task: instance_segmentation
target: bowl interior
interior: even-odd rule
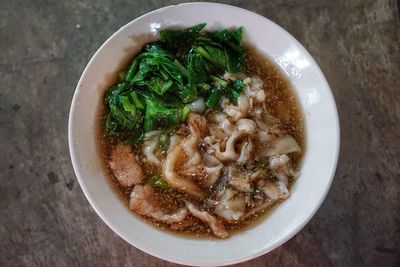
[[[76,175],[84,193],[95,210],[108,226],[121,237],[134,246],[148,253],[163,259],[178,263],[194,265],[222,265],[235,263],[249,259],[270,251],[285,242],[300,230],[311,218],[321,204],[329,189],[336,167],[339,145],[339,126],[337,112],[333,97],[328,84],[316,63],[306,50],[289,34],[277,25],[265,18],[249,11],[226,5],[206,3],[193,3],[166,7],[147,14],[127,24],[108,39],[95,54],[87,66],[77,86],[71,107],[69,125],[69,139],[71,158]],[[261,223],[226,240],[209,240],[188,238],[161,231],[145,223],[132,214],[125,206],[110,186],[102,166],[96,142],[97,113],[104,91],[115,71],[147,41],[156,38],[157,29],[168,27],[188,27],[203,22],[207,23],[206,30],[216,30],[222,27],[234,27],[243,26],[245,30],[245,41],[250,43],[278,64],[291,82],[305,115],[306,137],[307,148],[300,177],[294,184],[289,199],[280,204],[274,212]]]

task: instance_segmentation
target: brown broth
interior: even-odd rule
[[[266,103],[268,112],[275,117],[279,118],[283,126],[287,133],[292,135],[302,149],[302,153],[291,155],[290,156],[295,167],[299,169],[304,152],[306,148],[305,139],[305,133],[303,113],[290,83],[275,63],[263,55],[251,45],[245,46],[247,58],[247,69],[250,75],[248,76],[257,75],[262,79],[264,89],[266,93]]]
[[[262,79],[264,89],[266,93],[266,104],[268,112],[272,115],[280,119],[285,131],[294,137],[302,149],[302,153],[289,155],[296,170],[301,167],[301,160],[304,154],[305,148],[305,135],[303,114],[292,89],[290,83],[282,73],[277,65],[263,55],[250,45],[245,46],[247,58],[247,72],[248,76],[258,75]],[[105,169],[109,177],[110,185],[120,197],[123,202],[128,206],[131,189],[127,189],[120,185],[110,169],[108,164],[111,150],[120,140],[108,137],[104,130],[103,124],[106,110],[101,103],[99,111],[98,136],[100,152],[102,157]],[[215,238],[206,224],[192,217],[189,218],[190,227],[182,229],[171,229],[169,225],[157,221],[151,218],[139,216],[132,211],[132,213],[157,227],[167,231],[193,238]],[[264,210],[238,223],[225,223],[225,228],[231,235],[245,230],[259,223],[281,203],[279,202]],[[167,212],[183,206],[183,198],[192,198],[188,195],[174,191],[167,192],[156,191],[157,198],[160,202],[169,204],[162,207]],[[141,150],[134,146],[134,152],[141,157],[142,153]],[[148,177],[154,170],[145,167],[145,172]]]

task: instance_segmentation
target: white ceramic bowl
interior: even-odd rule
[[[227,5],[208,3],[191,3],[165,7],[149,13],[134,20],[116,32],[99,48],[86,67],[77,86],[72,102],[69,120],[69,144],[72,163],[81,188],[94,209],[107,225],[122,238],[134,246],[154,256],[173,262],[191,265],[225,265],[245,261],[268,252],[281,245],[297,233],[310,220],[322,203],[330,187],[335,172],[339,150],[339,121],[334,99],[327,81],[316,63],[304,47],[282,28],[264,17],[243,9]],[[96,130],[97,111],[110,76],[119,67],[121,62],[132,56],[144,42],[143,36],[156,36],[158,29],[172,26],[185,27],[197,24],[203,22],[207,23],[207,30],[216,30],[222,27],[232,27],[243,26],[245,30],[245,41],[255,45],[259,50],[277,63],[290,80],[305,114],[306,136],[307,148],[300,178],[295,182],[289,198],[285,201],[264,221],[244,232],[235,235],[225,240],[207,240],[186,238],[161,231],[137,218],[128,210],[110,186],[103,169],[96,143]]]

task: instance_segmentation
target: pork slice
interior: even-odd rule
[[[130,187],[134,185],[142,183],[144,178],[143,170],[142,169],[135,157],[130,146],[126,144],[119,144],[112,150],[109,163],[110,168],[120,184],[125,187]]]

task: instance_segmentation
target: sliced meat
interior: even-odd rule
[[[183,221],[169,224],[170,229],[176,231],[180,231],[188,228],[194,225],[195,225],[197,219],[192,216],[188,215]]]
[[[151,186],[146,184],[147,185],[136,185],[133,190],[130,196],[130,200],[129,205],[130,209],[131,209],[140,215],[151,217],[159,221],[166,223],[179,223],[183,221],[186,217],[188,213],[186,208],[184,207],[177,210],[173,213],[169,214],[164,213],[161,208],[154,204],[154,191]]]
[[[229,234],[225,229],[223,225],[218,219],[211,215],[207,212],[201,210],[193,204],[188,202],[187,201],[186,206],[187,208],[192,215],[204,222],[208,224],[212,231],[214,235],[220,238],[226,238],[230,235]]]
[[[132,151],[130,146],[126,144],[118,144],[111,153],[110,161],[109,163],[110,167],[120,184],[126,187],[130,187],[137,184],[141,183],[144,179],[144,175],[142,169],[136,159]]]

